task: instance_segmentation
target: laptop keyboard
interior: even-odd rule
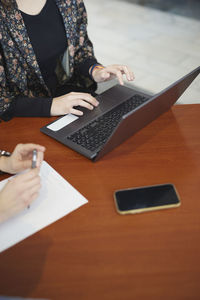
[[[137,94],[135,95],[103,115],[92,121],[85,126],[66,138],[79,145],[80,145],[88,150],[93,151],[100,148],[107,140],[120,121],[122,116],[136,108],[140,105],[149,99],[145,97]]]

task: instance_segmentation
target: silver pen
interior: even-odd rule
[[[36,168],[37,156],[37,151],[35,148],[33,151],[32,159],[32,163],[31,168]]]
[[[37,156],[37,151],[38,150],[34,149],[32,155],[32,163],[31,167],[32,169],[36,168]],[[27,207],[29,210],[30,206],[30,205],[28,205]]]

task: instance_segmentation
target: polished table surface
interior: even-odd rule
[[[40,132],[39,128],[51,121],[47,118],[16,118],[8,122],[0,122],[0,144],[11,151],[17,143],[33,142],[42,144],[46,147],[45,160],[88,199],[89,203],[0,254],[0,295],[7,295],[37,298],[60,299],[93,299],[114,300],[173,299],[178,300],[189,299],[193,300],[200,299],[200,286],[199,282],[200,274],[200,104],[177,105],[105,156],[99,161],[94,163]],[[176,208],[133,215],[121,216],[116,212],[113,199],[113,192],[117,189],[157,184],[172,183],[176,186],[181,199],[181,206]]]

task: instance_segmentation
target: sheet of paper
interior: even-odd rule
[[[1,252],[12,246],[45,227],[68,214],[79,207],[88,202],[80,193],[61,176],[46,162],[44,161],[41,167],[41,171],[40,171],[42,186],[38,198],[31,204],[30,208],[25,209],[25,210],[16,216],[0,224],[0,252]],[[7,179],[0,182],[0,189],[4,186],[8,179]]]

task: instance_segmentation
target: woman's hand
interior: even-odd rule
[[[7,182],[7,183],[0,192],[0,222],[2,222],[13,216],[29,206],[36,197],[38,196],[41,185],[40,183],[39,168],[35,168],[25,173],[18,175]]]
[[[83,112],[73,107],[79,106],[84,107],[90,110],[91,110],[95,107],[98,106],[99,103],[94,97],[87,93],[72,92],[55,98],[54,98],[52,103],[51,110],[51,116],[55,116],[64,115],[70,113],[80,116],[83,115]]]
[[[117,65],[110,65],[106,67],[102,68],[94,68],[92,75],[93,79],[97,82],[102,82],[107,81],[112,79],[117,78],[120,84],[123,85],[123,75],[125,75],[127,80],[129,81],[133,81],[134,80],[134,76],[133,73],[128,66],[123,65],[119,65],[115,64]]]
[[[35,148],[37,151],[37,159],[36,166],[39,168],[43,160],[44,155],[45,147],[35,144],[18,144],[15,148],[11,156],[9,157],[1,157],[1,170],[8,173],[13,174],[17,173],[26,169],[31,168],[32,160],[32,153]]]

